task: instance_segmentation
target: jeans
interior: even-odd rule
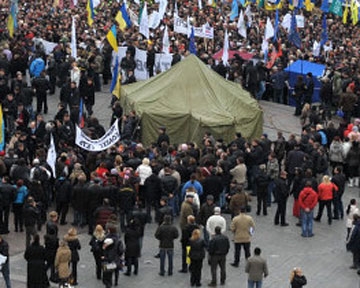
[[[165,273],[165,260],[166,254],[168,257],[168,274],[171,275],[172,275],[173,271],[173,248],[160,248],[160,274],[164,275]]]
[[[2,267],[2,270],[1,270],[4,280],[5,280],[6,288],[11,288],[10,273],[10,271],[9,262],[5,263]]]
[[[302,236],[307,237],[311,237],[313,234],[313,210],[306,212],[303,210],[301,210],[302,230]]]
[[[262,286],[262,281],[254,281],[249,279],[248,282],[248,288],[252,288],[256,287],[257,288],[261,288]]]
[[[262,95],[263,95],[266,89],[265,88],[265,81],[260,81],[259,84],[258,88],[259,88],[258,92],[256,94],[256,98],[257,100],[261,100],[262,99]]]
[[[270,205],[271,205],[272,199],[273,191],[275,187],[275,183],[274,180],[271,180],[268,186],[268,193],[267,204]]]
[[[203,227],[203,236],[206,247],[208,247],[210,239],[210,237],[209,233],[206,228],[207,227]]]

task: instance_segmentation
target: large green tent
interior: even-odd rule
[[[262,132],[263,120],[263,114],[258,104],[247,91],[243,90],[240,85],[226,80],[210,69],[196,56],[190,55],[167,71],[145,81],[122,86],[120,100],[126,114],[133,109],[141,118],[141,141],[146,144],[157,141],[159,126],[165,126],[171,142],[178,144],[191,141],[200,144],[204,133],[209,130],[215,138],[222,138],[226,141],[232,141],[236,132],[241,132],[243,136],[249,139],[260,136]]]

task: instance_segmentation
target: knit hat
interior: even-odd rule
[[[219,207],[215,207],[214,210],[214,214],[220,214],[221,212],[221,208]]]

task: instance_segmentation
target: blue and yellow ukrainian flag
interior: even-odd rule
[[[7,26],[10,37],[13,38],[15,29],[17,28],[17,24],[16,15],[17,11],[16,3],[14,2],[11,3],[10,12],[8,18]]]
[[[4,151],[5,147],[5,125],[3,117],[3,114],[2,105],[0,104],[0,135],[0,151]]]
[[[116,26],[114,25],[113,24],[111,28],[108,32],[106,37],[109,43],[113,49],[114,51],[118,52],[117,34]]]
[[[89,0],[87,1],[87,5],[86,7],[87,13],[88,25],[91,26],[92,26],[92,25],[94,21],[94,15],[93,0]]]
[[[125,3],[123,3],[120,8],[115,18],[116,21],[118,22],[120,30],[124,31],[127,28],[131,27],[131,21],[129,15],[128,15]]]
[[[110,87],[110,92],[118,99],[120,99],[121,79],[121,73],[119,67],[119,63],[118,56],[116,56],[115,63],[113,71],[113,75],[112,80]]]

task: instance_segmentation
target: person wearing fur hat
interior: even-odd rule
[[[71,251],[72,276],[73,280],[73,285],[77,285],[77,263],[78,263],[80,259],[78,251],[79,249],[80,251],[81,247],[79,240],[78,241],[77,230],[74,228],[70,228],[67,233],[64,237],[64,239],[67,243]]]

